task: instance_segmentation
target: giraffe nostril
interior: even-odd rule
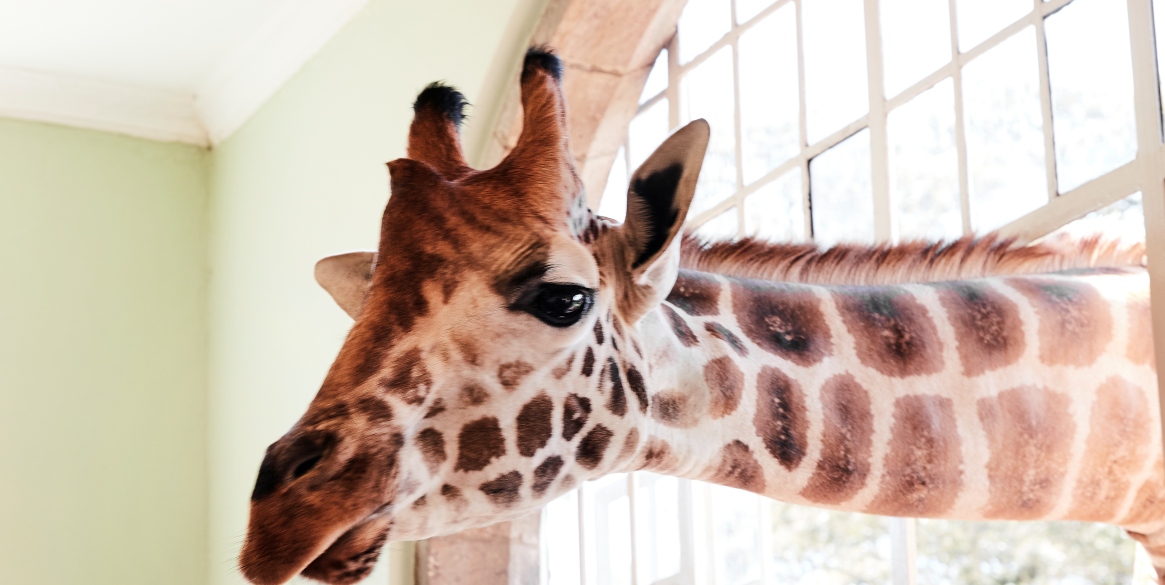
[[[307,458],[296,465],[292,473],[292,479],[295,480],[303,476],[312,470],[322,458],[322,454],[317,454]]]

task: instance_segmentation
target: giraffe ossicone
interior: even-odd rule
[[[677,131],[631,176],[625,224],[598,217],[588,209],[569,149],[559,61],[545,49],[530,50],[521,77],[523,130],[512,152],[495,169],[473,170],[464,161],[458,135],[464,97],[436,83],[418,95],[406,158],[389,163],[392,193],[383,216],[379,250],[324,259],[315,268],[318,281],[356,321],[318,394],[298,423],[267,450],[252,496],[249,526],[240,561],[244,575],[255,583],[282,583],[298,574],[330,583],[353,583],[367,575],[385,541],[425,538],[517,517],[586,481],[614,472],[644,469],[728,485],[790,502],[881,514],[971,519],[1076,519],[1120,524],[1135,535],[1165,568],[1165,476],[1145,273],[1138,248],[1121,251],[1087,241],[1075,255],[968,240],[928,251],[920,269],[917,247],[888,247],[861,253],[801,251],[781,269],[799,283],[751,278],[745,257],[763,258],[757,243],[703,247],[680,236],[710,133],[701,119]],[[870,274],[844,266],[855,259],[899,264]],[[1078,271],[1028,275],[1048,266]]]

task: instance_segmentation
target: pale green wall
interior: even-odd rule
[[[380,215],[388,196],[386,161],[403,156],[413,98],[426,83],[441,79],[463,90],[471,102],[497,100],[490,78],[513,70],[543,1],[536,0],[374,0],[239,131],[213,152],[211,224],[211,342],[210,371],[211,583],[241,583],[233,564],[245,527],[249,494],[265,448],[296,422],[320,384],[351,322],[312,280],[313,265],[321,257],[343,251],[375,248]],[[470,124],[481,123],[479,110],[470,109]]]
[[[0,119],[0,583],[27,585],[112,585],[201,584],[207,581],[206,324],[207,153],[200,149],[36,123]]]

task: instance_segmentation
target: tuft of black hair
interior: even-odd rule
[[[539,69],[547,72],[557,81],[561,82],[562,72],[563,67],[561,60],[553,51],[550,47],[543,45],[537,45],[529,48],[526,53],[524,61],[523,73],[534,70]]]
[[[465,117],[464,110],[468,103],[464,95],[455,89],[440,82],[433,82],[424,88],[418,95],[413,105],[414,113],[426,108],[432,108],[441,113],[459,129]]]

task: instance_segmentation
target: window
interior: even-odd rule
[[[1165,61],[1165,0],[689,0],[672,39],[655,63],[604,192],[598,213],[622,220],[627,176],[670,131],[699,116],[709,120],[713,134],[688,223],[697,233],[717,239],[750,235],[780,241],[813,240],[821,244],[953,237],[996,230],[1033,239],[1056,231],[1080,233],[1104,229],[1135,237],[1144,235],[1143,197],[1165,198],[1165,150],[1162,146],[1162,81],[1155,64]],[[605,477],[551,503],[543,517],[544,582],[555,584],[788,583],[1023,583],[1155,582],[1151,567],[1119,528],[1098,524],[1055,522],[967,522],[895,519],[796,506],[718,486],[641,472]]]

